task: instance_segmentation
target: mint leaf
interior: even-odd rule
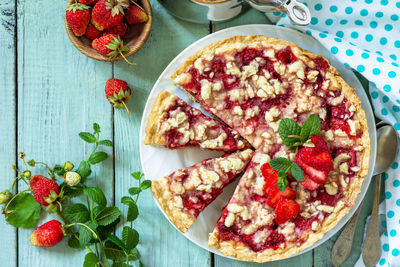
[[[78,203],[67,207],[63,209],[62,214],[65,219],[70,222],[78,222],[83,223],[89,220],[90,216],[89,211],[86,206],[80,203]]]
[[[300,133],[300,137],[301,137],[303,142],[305,142],[311,137],[316,134],[319,134],[321,129],[321,126],[319,117],[315,114],[311,114],[306,120],[304,123]]]
[[[290,148],[291,147],[297,142],[301,141],[300,138],[301,127],[293,119],[285,118],[280,121],[278,131],[281,138],[283,142],[286,146]],[[294,136],[298,136],[299,137],[294,137]]]
[[[105,226],[110,224],[117,220],[120,216],[120,212],[118,208],[114,206],[115,207],[109,207],[105,209],[99,214],[95,218],[98,224],[98,225]]]
[[[84,194],[96,203],[101,206],[106,206],[107,202],[106,198],[102,190],[96,187],[86,187],[88,188],[84,188]]]
[[[95,267],[99,261],[98,257],[93,253],[89,252],[91,253],[86,254],[84,261],[83,267]]]
[[[109,146],[111,146],[109,147],[113,146],[113,145],[112,141],[108,140],[101,140],[101,142],[100,140],[98,144],[100,145]]]
[[[289,159],[281,157],[277,157],[279,158],[275,158],[271,159],[269,163],[272,169],[276,170],[279,172],[284,172],[286,173],[290,168],[292,164],[292,163]]]
[[[83,178],[84,178],[88,177],[91,173],[91,168],[89,164],[85,161],[81,161],[81,162],[76,172]]]
[[[151,186],[151,181],[149,180],[145,180],[141,183],[140,188],[142,191],[145,190]]]
[[[278,188],[280,191],[284,191],[286,188],[288,184],[288,182],[286,178],[287,177],[279,177],[277,184]]]
[[[16,197],[12,200],[4,211],[6,219],[7,222],[15,227],[30,228],[35,227],[40,217],[41,211],[41,205],[37,202],[36,202],[34,198],[31,194],[27,193],[22,193]]]
[[[103,161],[108,158],[108,157],[107,153],[103,152],[96,152],[92,154],[88,160],[90,163],[91,164],[96,164]]]
[[[93,238],[94,238],[92,231],[90,231],[87,227],[95,231],[97,227],[97,223],[91,221],[84,224],[88,227],[80,226],[79,233],[79,241],[80,245],[82,248],[86,246],[91,240]]]
[[[301,169],[299,165],[294,162],[292,162],[291,171],[292,176],[298,181],[303,181],[304,179],[304,173],[302,169]]]
[[[136,247],[139,241],[139,233],[134,229],[127,226],[126,225],[123,229],[122,234],[122,239],[125,244],[125,249],[129,251],[130,250]]]
[[[141,180],[143,178],[144,174],[140,172],[135,172],[131,174],[132,177],[137,180]]]
[[[132,196],[139,194],[142,190],[138,187],[133,187],[128,189],[129,194],[134,195]]]
[[[138,217],[139,213],[138,208],[135,202],[131,202],[128,207],[127,217],[127,221],[133,221]]]
[[[80,138],[87,142],[88,143],[93,143],[97,142],[97,138],[92,134],[87,132],[80,132],[79,134]]]
[[[95,134],[100,133],[100,127],[98,123],[93,123],[93,129]]]

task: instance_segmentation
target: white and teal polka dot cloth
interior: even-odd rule
[[[305,27],[293,25],[286,15],[281,16],[280,12],[267,15],[278,25],[295,28],[312,36],[318,40],[345,65],[357,71],[370,81],[370,94],[375,114],[379,118],[392,124],[400,134],[400,10],[400,0],[342,0],[338,1],[304,0],[312,13],[311,24]],[[382,233],[381,237],[382,249],[382,256],[376,266],[400,266],[400,170],[399,166],[400,155],[398,155],[396,161],[385,175],[385,200],[380,207]],[[364,266],[361,257],[355,266]]]

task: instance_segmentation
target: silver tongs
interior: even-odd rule
[[[304,26],[309,24],[311,20],[311,15],[309,9],[303,4],[295,0],[246,0],[252,7],[264,12],[278,11],[286,13],[293,23],[298,24],[296,25]]]

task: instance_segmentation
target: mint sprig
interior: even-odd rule
[[[319,134],[321,129],[321,125],[319,117],[315,114],[311,114],[304,123],[302,127],[294,120],[289,118],[285,118],[280,121],[278,131],[281,138],[284,144],[290,149],[303,145],[309,138],[316,134]]]
[[[298,181],[303,181],[304,179],[304,173],[302,169],[294,162],[286,158],[280,157],[277,158],[271,159],[269,163],[271,167],[272,168],[277,171],[278,171],[278,176],[279,178],[277,184],[278,188],[280,191],[284,191],[288,184],[287,177],[287,176],[290,170],[292,176]]]

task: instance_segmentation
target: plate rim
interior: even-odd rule
[[[154,84],[150,91],[144,107],[141,122],[139,136],[139,153],[141,166],[145,176],[146,176],[143,159],[143,143],[146,124],[146,116],[153,103],[150,103],[151,99],[151,96],[157,88],[168,70],[175,62],[180,60],[181,55],[192,49],[199,44],[211,38],[233,30],[239,31],[244,28],[257,27],[276,30],[277,31],[288,31],[304,38],[312,38],[311,36],[297,30],[290,28],[268,24],[246,24],[223,29],[207,35],[195,41],[176,55],[164,69]],[[353,215],[359,206],[362,204],[373,175],[373,170],[375,165],[376,153],[376,128],[368,127],[370,138],[370,156],[369,163],[373,163],[369,167],[368,173],[364,178],[360,191],[355,201],[355,204],[351,207],[349,211],[334,227],[324,234],[322,238],[310,246],[301,251],[281,260],[285,260],[308,252],[318,247],[328,240],[340,230],[348,221]],[[171,223],[168,217],[163,210],[153,194],[151,195],[157,206],[169,222],[179,233],[198,246],[210,252],[226,258],[241,261],[234,257],[223,255],[220,251],[208,246],[204,246],[193,239],[185,233],[180,232],[173,223]],[[361,102],[367,108],[363,108],[365,113],[370,113],[372,120],[371,124],[376,125],[372,107],[364,88],[354,72],[338,60],[336,61],[346,67],[348,72],[353,77],[356,84],[355,89],[359,87],[363,89],[361,93],[367,101]],[[322,49],[331,54],[329,50],[325,47],[317,40],[313,38]],[[199,50],[200,49],[195,49],[192,54]],[[227,38],[229,37],[224,37],[220,40]],[[240,34],[235,34],[231,36],[239,35]]]

